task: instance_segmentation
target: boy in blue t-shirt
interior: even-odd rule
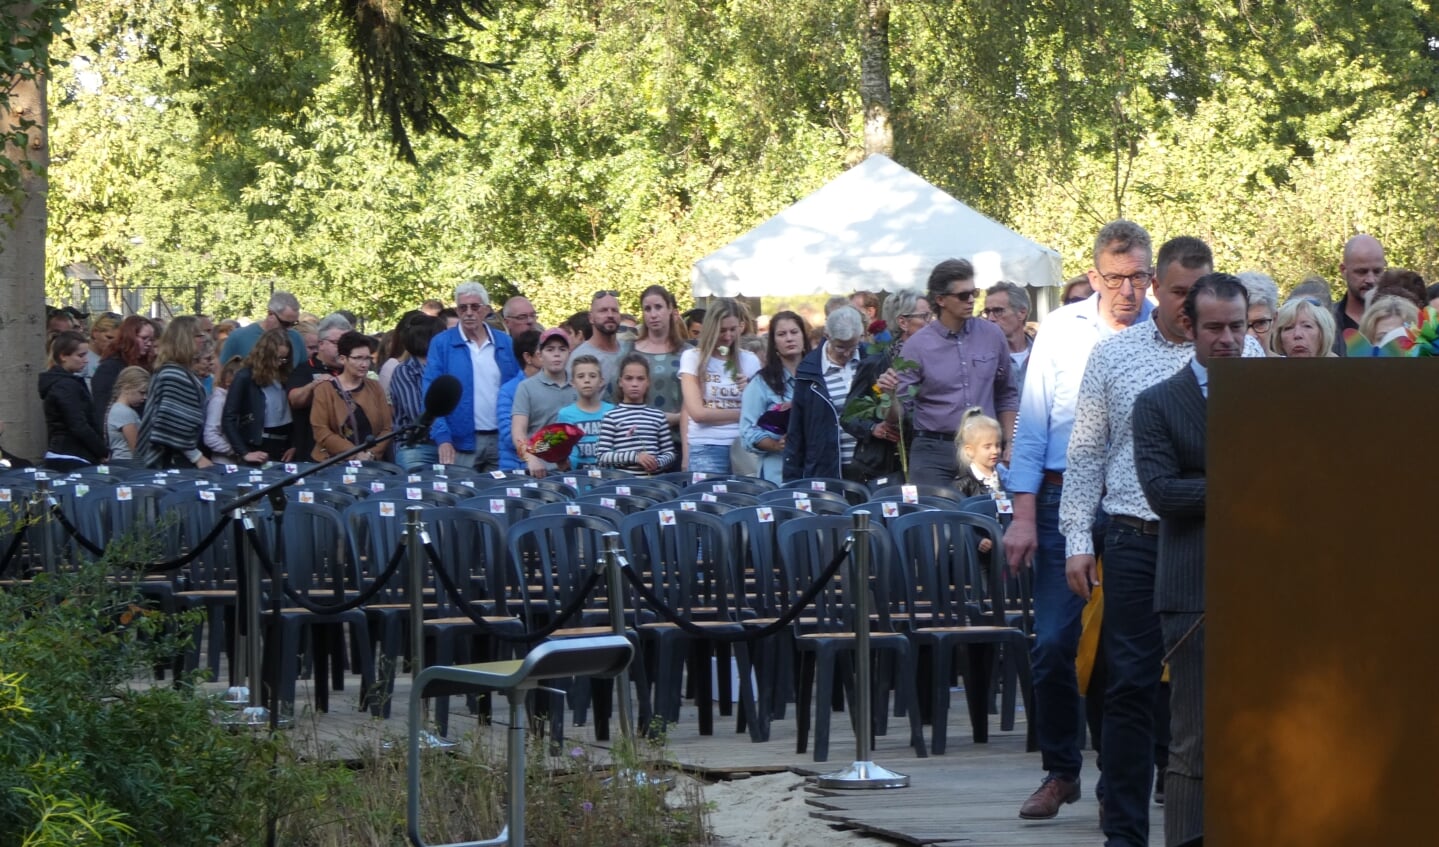
[[[571,466],[575,468],[597,466],[596,451],[602,420],[606,412],[614,408],[614,404],[600,401],[600,395],[604,387],[601,365],[596,357],[589,355],[579,355],[570,361],[571,383],[579,397],[576,401],[561,408],[557,414],[556,422],[578,426],[585,434],[571,452]]]

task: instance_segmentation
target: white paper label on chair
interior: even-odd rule
[[[692,475],[692,483],[697,483],[707,478],[707,474],[703,472],[693,472]]]
[[[719,483],[714,485],[712,491],[719,493],[727,493],[729,490],[727,484]]]
[[[423,481],[422,475],[418,474],[408,474],[407,477],[407,483],[417,483]]]
[[[705,492],[701,494],[701,500],[705,502],[718,502],[718,497],[714,494],[709,492]]]
[[[34,479],[37,481],[45,481],[50,479],[49,475],[42,471],[34,473]]]
[[[491,472],[490,476],[495,479],[504,479],[507,477],[506,473],[502,471],[497,470]]]
[[[684,511],[697,511],[697,504],[692,501],[686,500],[680,502],[681,510]]]
[[[506,500],[495,498],[489,501],[490,512],[496,514],[504,514],[506,511]]]
[[[284,468],[285,472],[291,474],[297,473],[299,469],[297,464],[293,463],[285,463]]]
[[[577,478],[573,476],[566,476],[562,478],[563,483],[572,487],[577,487],[578,483]]]
[[[611,497],[600,497],[600,504],[605,507],[612,508],[616,508],[616,500]]]
[[[823,491],[827,491],[827,485],[825,482],[817,480],[811,480],[811,490]]]
[[[377,481],[371,481],[370,488],[371,492],[376,493],[383,492],[385,489],[385,483]]]
[[[388,517],[394,517],[396,514],[396,506],[394,501],[382,501],[379,505],[379,512],[381,516]]]
[[[521,489],[517,487],[507,487],[505,491],[506,496],[511,497],[522,497],[523,493]]]
[[[342,483],[347,485],[356,483],[357,477],[355,474],[347,473],[342,475]]]
[[[77,497],[83,497],[89,492],[89,486],[83,483],[80,483],[75,485],[75,493]],[[128,497],[119,499],[129,499]]]
[[[363,462],[360,460],[352,459],[347,461],[348,467],[355,468],[359,468],[363,467]]]
[[[676,522],[675,512],[672,510],[664,509],[659,511],[659,518],[661,526],[674,526]]]
[[[300,503],[307,504],[313,504],[315,501],[315,496],[313,491],[308,490],[299,492],[298,497]]]
[[[999,514],[1012,514],[1013,510],[1012,501],[1008,498],[995,498],[996,508],[996,512]]]
[[[210,489],[203,489],[198,492],[200,500],[209,502],[213,502],[217,499],[214,490]]]
[[[239,469],[238,465],[230,464],[225,464],[223,467],[224,472],[227,474],[236,473]]]
[[[570,503],[566,505],[566,515],[582,515],[583,511],[581,505]]]
[[[260,483],[264,481],[264,474],[257,471],[252,471],[249,477],[249,481],[252,483]]]
[[[917,486],[913,485],[901,485],[902,500],[906,503],[915,504],[919,502],[919,498]]]
[[[587,475],[592,478],[602,478],[603,474],[600,470],[596,469],[591,469],[587,471]]]
[[[807,512],[812,512],[812,504],[810,499],[806,498],[799,498],[794,501],[794,504],[797,509]]]
[[[536,482],[528,482],[524,484],[525,488],[535,489],[539,489],[539,484]]]
[[[417,487],[406,488],[406,500],[423,500],[423,492],[421,488]]]
[[[618,485],[615,489],[615,494],[623,496],[629,496],[633,493],[631,487],[626,485]]]
[[[205,487],[210,484],[210,480],[198,479],[194,481],[196,488]],[[299,480],[299,482],[303,482],[303,480]]]
[[[0,502],[8,503],[12,501],[12,490],[8,488],[0,489]]]
[[[774,522],[774,515],[771,507],[757,507],[756,511],[758,519],[761,523],[770,523]]]
[[[882,515],[887,518],[898,517],[900,514],[898,504],[892,501],[886,501],[882,503]]]
[[[119,501],[129,501],[133,499],[133,494],[132,489],[128,486],[118,486],[116,489],[116,499]],[[76,485],[77,494],[82,496],[88,490],[88,486]],[[81,490],[83,487],[84,491]]]
[[[96,472],[102,474],[108,474],[110,471],[109,465],[101,464],[96,467]]]
[[[449,490],[447,481],[434,481],[432,484],[432,489],[437,492],[444,493],[448,493]]]
[[[441,472],[445,470],[445,465],[441,463],[433,463],[432,466],[432,470],[437,472]]]

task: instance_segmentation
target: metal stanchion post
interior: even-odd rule
[[[237,708],[243,708],[250,704],[250,689],[244,684],[248,677],[248,642],[252,636],[248,629],[248,605],[251,601],[246,581],[239,585],[240,593],[237,614],[234,659],[229,670],[230,685],[225,696],[225,704]],[[234,550],[236,563],[242,570],[242,574],[248,574],[247,554],[248,540],[241,521],[235,520],[232,525],[235,536]],[[242,497],[249,493],[251,486],[246,483],[237,487],[237,493]]]
[[[248,541],[248,532],[254,527],[255,505],[244,507],[237,517],[243,542],[237,552],[237,561],[242,563],[244,571],[243,595],[245,611],[245,636],[242,649],[236,648],[245,661],[245,684],[248,695],[248,703],[233,723],[252,728],[271,727],[284,728],[290,725],[292,719],[277,715],[273,717],[262,701],[262,652],[261,619],[262,569],[259,553]],[[272,574],[272,590],[281,591],[282,574]],[[241,495],[247,493],[248,486],[241,486]]]
[[[52,513],[51,493],[48,478],[42,474],[37,474],[35,501],[39,510],[38,525],[41,532],[40,551],[46,573],[53,575],[59,571],[54,541],[54,521]]]
[[[852,580],[846,591],[853,597],[856,633],[856,702],[854,712],[856,743],[856,759],[847,769],[816,777],[816,784],[822,788],[845,789],[872,789],[909,787],[910,777],[887,770],[871,761],[872,705],[871,677],[872,665],[870,646],[870,602],[869,579],[870,564],[869,525],[871,514],[865,510],[854,513],[854,542],[850,567]]]
[[[430,541],[421,521],[422,506],[418,505],[406,506],[406,537],[408,560],[408,590],[410,597],[410,674],[412,685],[417,683],[418,677],[424,667],[424,601],[425,571],[427,560],[425,545]],[[446,748],[455,746],[455,742],[446,740],[427,730],[430,722],[429,700],[421,700],[420,744],[427,748]]]
[[[607,591],[610,622],[613,633],[620,636],[626,636],[623,603],[623,579],[620,569],[621,554],[619,547],[620,535],[614,531],[603,534],[603,539],[607,569]],[[634,740],[631,710],[631,694],[627,669],[620,672],[615,678],[621,735],[628,741]]]

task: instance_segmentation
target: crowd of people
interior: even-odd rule
[[[751,474],[779,482],[820,476],[868,481],[908,468],[908,480],[1001,499],[1013,513],[1005,543],[1011,569],[1033,569],[1035,725],[1045,777],[1019,811],[1024,819],[1049,819],[1080,796],[1082,697],[1075,669],[1083,608],[1103,574],[1105,598],[1100,653],[1106,684],[1088,691],[1091,735],[1100,754],[1101,824],[1110,845],[1148,844],[1148,802],[1165,801],[1167,843],[1184,844],[1202,830],[1202,742],[1204,422],[1208,362],[1226,356],[1305,358],[1384,353],[1409,336],[1439,292],[1412,271],[1388,268],[1382,244],[1366,234],[1349,239],[1337,264],[1344,290],[1336,303],[1323,279],[1300,280],[1283,300],[1275,280],[1262,273],[1218,274],[1206,243],[1181,235],[1154,249],[1147,231],[1120,219],[1097,233],[1090,270],[1063,286],[1060,306],[1037,325],[1027,287],[1002,281],[981,292],[969,261],[953,258],[934,267],[921,289],[833,298],[819,327],[791,310],[756,320],[741,301],[720,298],[682,314],[672,292],[657,284],[641,292],[637,318],[625,313],[617,291],[594,291],[588,309],[546,330],[527,297],[515,296],[495,311],[482,284],[460,283],[452,307],[428,300],[378,338],[358,332],[354,314],[308,315],[291,293],[274,292],[264,316],[246,325],[199,315],[163,321],[104,313],[85,326],[73,309],[52,312],[48,368],[38,382],[49,436],[43,464],[60,471],[109,461],[161,468],[325,459],[417,422],[429,386],[448,375],[460,385],[458,406],[433,422],[427,438],[377,444],[360,458],[530,473],[597,465],[648,475],[671,470]],[[536,436],[553,423],[581,433],[568,458],[537,447]],[[1160,686],[1166,654],[1172,683]]]

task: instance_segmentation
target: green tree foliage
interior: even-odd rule
[[[198,6],[167,0],[124,4],[87,0],[71,19],[72,43],[57,57],[51,279],[70,261],[90,261],[117,284],[145,286],[190,309],[198,291],[207,310],[253,315],[272,285],[293,289],[312,312],[345,306],[382,322],[469,277],[484,280],[499,298],[517,289],[532,297],[547,324],[585,306],[592,290],[618,288],[629,311],[646,284],[665,284],[687,301],[690,263],[837,175],[863,155],[859,32],[866,5],[855,0],[737,1],[717,6],[661,0],[541,0],[496,6],[484,23],[443,46],[466,66],[496,73],[440,76],[431,90],[452,132],[412,140],[413,168],[394,157],[395,137],[365,121],[366,106],[390,114],[355,40],[352,17],[372,7],[307,0]],[[1270,269],[1286,286],[1308,271],[1331,274],[1340,243],[1358,228],[1373,231],[1390,245],[1391,259],[1434,274],[1433,92],[1439,71],[1431,0],[1388,0],[1362,7],[1331,0],[1287,4],[1209,0],[1050,0],[1040,3],[894,1],[889,22],[896,158],[967,203],[1062,251],[1071,271],[1082,268],[1094,229],[1117,215],[1133,216],[1160,238],[1190,232],[1211,240],[1222,265]]]

